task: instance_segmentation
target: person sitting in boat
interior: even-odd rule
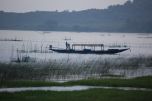
[[[69,50],[70,49],[70,45],[66,40],[66,49]]]

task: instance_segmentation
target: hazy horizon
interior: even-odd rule
[[[72,10],[77,11],[89,9],[104,9],[111,5],[123,4],[127,1],[129,0],[82,0],[84,1],[80,0],[61,0],[63,1],[59,0],[29,0],[0,0],[0,11],[11,12],[21,12],[38,11],[57,11],[55,10],[62,11],[67,10],[72,11],[74,11]]]

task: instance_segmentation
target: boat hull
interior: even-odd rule
[[[115,49],[101,50],[93,50],[95,51],[91,50],[77,50],[69,49],[71,50],[61,49],[49,49],[51,50],[58,53],[67,53],[71,54],[69,53],[74,54],[114,54],[122,52],[127,50],[129,49]]]

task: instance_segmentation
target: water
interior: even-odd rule
[[[152,75],[152,67],[147,67],[149,68],[145,67],[144,68],[140,68],[132,70],[127,69],[129,70],[121,69],[122,70],[118,69],[109,70],[110,73],[116,75],[122,75],[122,74],[127,78],[132,78],[137,77],[148,76]]]
[[[64,87],[66,86],[59,86],[61,87],[57,86],[53,86],[51,87],[27,87],[13,88],[0,88],[0,93],[7,92],[12,93],[16,92],[31,91],[79,91],[91,89],[95,88],[110,89],[127,90],[131,90],[144,91],[152,91],[152,89],[142,88],[128,87],[112,87],[98,86],[70,86]]]
[[[96,76],[100,75],[98,71],[104,69],[104,67],[100,66],[102,64],[98,63],[97,65],[98,60],[100,60],[99,63],[103,58],[103,60],[108,58],[109,61],[115,60],[115,57],[118,61],[118,58],[123,59],[123,58],[140,57],[152,56],[152,34],[142,33],[113,33],[89,32],[58,32],[50,31],[52,32],[34,31],[28,31],[8,30],[0,30],[0,62],[9,62],[13,60],[17,60],[17,57],[27,57],[29,56],[32,60],[33,58],[32,63],[35,61],[41,64],[42,61],[49,63],[51,62],[54,63],[58,62],[61,67],[63,63],[63,67],[64,69],[64,65],[68,67],[74,68],[78,67],[78,69],[74,69],[77,70],[78,74],[70,74],[65,71],[66,75],[60,75],[63,74],[59,71],[51,77],[45,78],[49,80],[63,79],[62,76],[69,80],[82,79],[95,75]],[[104,44],[106,49],[107,48],[112,48],[108,46],[123,46],[125,45],[131,49],[116,55],[105,55],[85,54],[86,55],[80,54],[70,54],[52,53],[49,49],[49,45],[53,45],[53,47],[65,48],[65,42],[67,41],[71,44],[75,43],[96,44]],[[129,78],[134,77],[152,75],[152,68],[143,66],[139,67],[141,68],[131,70],[127,69],[128,70],[122,69],[109,69],[107,73],[113,74],[116,75],[122,75]],[[85,68],[87,64],[92,65],[88,69]],[[88,74],[92,72],[91,70],[95,71],[94,74]],[[57,75],[61,76],[61,78],[55,78],[56,76]],[[22,50],[26,52],[18,52]],[[84,67],[81,69],[82,68],[79,69],[79,67]],[[136,67],[131,66],[135,69]],[[122,47],[118,47],[116,48],[120,48]],[[86,71],[83,70],[85,69]]]
[[[85,32],[56,32],[50,31],[52,32],[34,31],[28,31],[8,30],[0,30],[0,61],[3,62],[9,62],[12,58],[16,58],[18,54],[18,56],[29,56],[38,60],[46,60],[44,61],[51,59],[58,60],[62,60],[60,61],[67,59],[67,61],[70,57],[70,61],[77,61],[101,57],[108,57],[112,58],[119,57],[124,57],[145,56],[152,56],[152,51],[151,53],[152,47],[152,34],[140,33],[141,34],[135,33],[113,33],[89,32],[91,33]],[[67,41],[71,44],[76,43],[87,43],[100,44],[102,43],[109,48],[108,46],[117,45],[122,45],[120,46],[127,45],[131,50],[130,52],[129,50],[119,54],[120,55],[83,55],[75,54],[77,55],[70,54],[72,55],[66,54],[50,53],[49,49],[49,45],[53,45],[53,47],[56,47],[65,48],[65,39],[70,39]],[[17,50],[23,50],[27,52],[23,54],[24,53],[17,54]],[[35,53],[30,52],[36,50],[37,50],[40,52]],[[11,41],[15,39],[18,40],[23,40],[21,41]]]

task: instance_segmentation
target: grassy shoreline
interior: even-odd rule
[[[23,80],[17,81],[13,80],[15,81],[6,81],[0,84],[0,88],[13,87],[35,87],[52,86],[69,86],[80,85],[97,86],[102,86],[123,87],[130,87],[147,88],[152,88],[152,76],[144,76],[146,77],[141,77],[129,79],[112,78],[102,79],[89,79],[83,80],[71,81],[60,83],[56,82],[40,81],[27,81]]]
[[[81,91],[69,91],[71,92],[65,91],[60,92],[54,91],[31,91],[15,93],[0,93],[0,100],[3,101],[37,101],[151,101],[152,97],[152,92],[150,91],[127,91],[111,89],[89,89],[91,90]]]
[[[6,92],[0,93],[0,101],[44,101],[151,101],[152,97],[152,91],[139,91],[129,90],[127,91],[114,89],[110,89],[94,88],[95,89],[91,89],[82,91],[25,91],[21,92],[11,93]],[[113,78],[103,79],[91,79],[85,80],[71,81],[63,83],[48,82],[42,81],[9,81],[5,82],[2,86],[1,84],[0,87],[19,87],[42,86],[66,86],[79,85],[106,86],[119,86],[123,87],[124,86],[137,87],[152,88],[152,76],[148,76],[144,77],[141,77],[129,79],[122,79],[118,78],[112,79]]]
[[[0,84],[0,88],[13,87],[33,87],[54,86],[66,86],[83,85],[94,86],[125,87],[147,88],[152,89],[152,76],[139,77],[135,78],[127,79],[118,76],[113,78],[113,75],[111,75],[111,78],[89,78],[81,80],[74,81],[70,81],[62,83],[45,81],[44,77],[50,76],[54,77],[54,75],[58,75],[60,72],[64,77],[67,71],[68,74],[69,72],[79,74],[74,70],[78,70],[73,67],[72,69],[70,68],[66,69],[62,71],[61,72],[62,68],[57,68],[61,65],[55,64],[51,64],[46,66],[46,68],[34,68],[42,65],[36,65],[36,66],[17,64],[18,65],[8,64],[1,64],[0,68],[1,70]],[[151,101],[152,97],[152,91],[135,91],[131,90],[127,91],[122,90],[97,88],[95,89],[91,89],[83,91],[60,91],[62,92],[54,91],[30,91],[11,93],[0,93],[0,101]],[[121,67],[131,69],[133,69],[140,68],[140,64],[138,68],[138,65],[142,60],[135,61],[136,59],[134,61],[130,60],[128,60],[122,67],[119,63],[118,66]],[[112,64],[107,64],[110,62],[104,61],[106,62],[99,64],[99,68],[104,67],[103,70],[99,71],[100,72],[107,73],[108,67],[110,67],[114,65]],[[80,68],[80,73],[85,71],[86,70],[91,68],[92,67],[87,67],[88,65],[86,67]],[[149,67],[151,67],[151,62],[145,63],[147,62],[142,62],[144,63]],[[71,66],[73,65],[66,65],[62,67],[66,67]],[[147,60],[151,61],[151,58]],[[58,70],[54,70],[56,67],[57,69]],[[36,77],[37,79],[32,79]]]

